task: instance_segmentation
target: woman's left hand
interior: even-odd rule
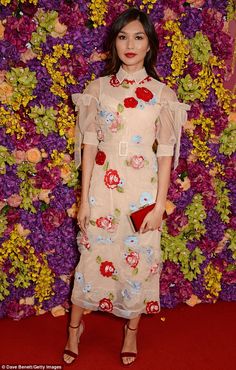
[[[161,227],[163,218],[163,214],[165,210],[164,208],[155,208],[152,210],[146,215],[140,228],[140,233],[144,233],[150,231],[152,231],[158,229],[158,231],[161,231]]]

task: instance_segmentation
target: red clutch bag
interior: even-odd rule
[[[139,208],[137,211],[135,211],[128,215],[134,232],[138,232],[145,217],[154,207],[155,205],[155,203]],[[167,218],[167,215],[166,210],[163,215],[163,220]]]

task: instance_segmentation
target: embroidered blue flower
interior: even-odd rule
[[[129,206],[130,211],[133,212],[137,210],[138,210],[138,206],[134,203],[131,203]]]
[[[133,135],[131,139],[131,141],[138,144],[142,141],[142,137],[139,135]]]
[[[137,108],[141,109],[142,111],[145,107],[145,103],[141,100],[138,100],[138,103]]]
[[[83,292],[86,293],[90,292],[92,287],[91,288],[91,284],[89,283],[85,285],[83,289]]]
[[[75,272],[75,280],[81,284],[82,286],[84,283],[84,279],[83,274],[79,272]]]
[[[130,283],[131,288],[131,292],[132,294],[136,294],[140,292],[142,284],[140,283],[142,282],[134,281],[128,281],[129,285]]]
[[[128,236],[125,240],[125,242],[124,240],[125,245],[130,246],[137,246],[138,242],[138,238],[137,237],[132,235],[133,236]]]
[[[152,194],[147,192],[143,192],[142,194],[141,192],[140,201],[141,206],[147,205],[148,204],[152,204],[154,201]]]
[[[149,264],[151,263],[153,259],[153,255],[154,253],[153,248],[149,246],[150,247],[143,248],[143,252],[146,256],[146,259]]]
[[[124,299],[130,300],[131,298],[131,296],[128,290],[129,289],[123,289],[121,292],[122,295]]]
[[[118,185],[120,187],[124,187],[125,183],[125,180],[124,179],[120,179],[120,181]]]
[[[89,204],[92,206],[94,206],[96,203],[95,197],[91,196],[89,198]]]
[[[112,241],[111,237],[104,238],[103,236],[99,235],[98,237],[97,235],[96,242],[98,244],[111,244],[113,243],[113,239]]]
[[[157,103],[157,99],[155,95],[154,95],[152,99],[147,102],[147,104],[154,105]]]

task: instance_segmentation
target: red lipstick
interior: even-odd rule
[[[125,53],[125,56],[128,58],[132,58],[136,56],[136,54],[131,52],[127,52],[129,53]]]

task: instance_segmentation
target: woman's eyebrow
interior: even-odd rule
[[[142,31],[137,31],[139,32],[135,32],[133,33],[137,35],[138,34],[146,34]],[[120,33],[127,34],[127,32],[123,31],[118,32]]]

